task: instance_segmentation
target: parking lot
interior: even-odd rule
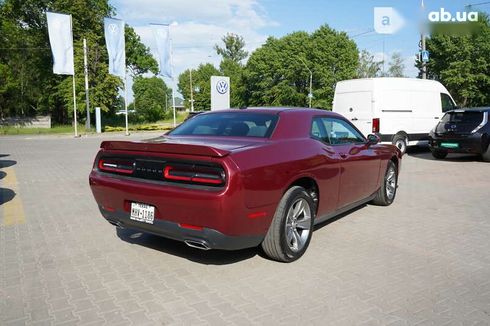
[[[218,324],[257,325],[287,324],[346,325],[490,325],[490,165],[473,156],[454,155],[443,161],[435,161],[427,150],[413,150],[404,157],[395,204],[388,207],[364,206],[316,229],[308,251],[303,258],[291,264],[278,263],[265,259],[257,248],[235,252],[195,250],[177,242],[128,230],[117,230],[101,217],[88,185],[88,175],[101,140],[111,138],[129,139],[125,136],[104,135],[77,139],[67,136],[19,137],[0,137],[0,325],[76,324],[143,325]],[[155,134],[136,134],[131,139],[147,138]]]

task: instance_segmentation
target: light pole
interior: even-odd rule
[[[422,69],[422,79],[426,79],[427,77],[427,70],[426,61],[425,63],[422,59],[422,55],[426,50],[425,28],[426,27],[422,27],[420,44],[421,50],[419,57],[420,61],[422,65],[421,67]],[[424,13],[425,11],[425,6],[423,0],[421,2],[421,12]]]
[[[304,65],[309,72],[310,73],[309,86],[309,92],[308,96],[309,100],[309,108],[313,107],[312,106],[312,100],[313,96],[312,91],[312,72],[309,68],[304,60],[300,57],[297,58],[304,64]]]
[[[86,116],[87,114],[86,121],[86,131],[90,130],[90,121],[89,100],[89,96],[88,77],[88,73],[87,52],[87,43],[85,37],[83,40],[84,61],[84,65],[85,85],[85,90],[86,110]]]
[[[190,98],[191,108],[191,112],[195,111],[194,110],[194,106],[193,101],[194,103],[193,97],[193,93],[192,76],[192,69],[189,70],[190,80]]]

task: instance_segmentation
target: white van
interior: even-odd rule
[[[394,78],[383,77],[379,78],[356,79],[337,82],[333,103],[333,111],[346,117],[365,135],[372,133],[379,135],[382,142],[389,142],[395,145],[404,153],[408,145],[427,144],[429,131],[437,124],[443,113],[449,110],[456,109],[456,104],[447,90],[442,84],[436,81],[411,78]]]

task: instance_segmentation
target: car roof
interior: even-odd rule
[[[245,107],[247,108],[233,109],[229,109],[210,111],[202,112],[207,114],[214,113],[220,113],[231,112],[236,113],[237,111],[241,112],[256,113],[275,113],[275,114],[287,112],[305,112],[310,113],[315,112],[318,114],[331,114],[336,116],[336,114],[330,111],[319,109],[314,108],[292,107]]]
[[[454,110],[448,111],[451,112],[486,112],[490,112],[490,107],[474,107],[470,108],[462,108]]]

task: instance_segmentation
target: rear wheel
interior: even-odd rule
[[[276,210],[274,217],[264,240],[261,245],[266,255],[272,259],[283,262],[291,262],[301,257],[306,250],[312,237],[314,214],[314,204],[312,198],[303,187],[293,186],[284,194]]]
[[[393,145],[394,145],[400,150],[402,154],[405,154],[407,149],[407,145],[408,141],[406,136],[401,134],[397,134],[393,139]]]
[[[482,157],[483,161],[488,162],[490,162],[490,143],[487,147],[486,151],[482,153]]]
[[[445,159],[448,154],[448,152],[443,150],[433,149],[431,149],[432,156],[437,159]]]
[[[383,206],[387,206],[391,204],[394,200],[396,195],[397,188],[398,174],[397,167],[393,161],[389,161],[387,167],[385,174],[383,183],[376,194],[376,197],[373,199],[372,204]]]

